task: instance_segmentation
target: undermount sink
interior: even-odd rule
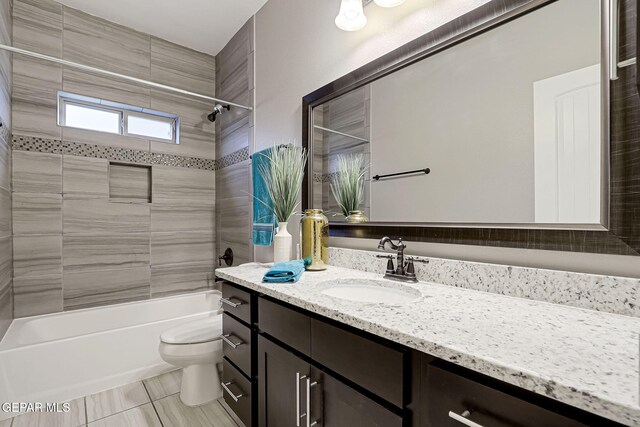
[[[335,298],[364,303],[375,303],[393,305],[409,303],[419,300],[422,296],[418,290],[408,286],[390,281],[384,280],[348,279],[342,279],[323,282],[319,284],[328,286],[320,292],[321,293]]]

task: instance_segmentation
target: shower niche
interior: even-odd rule
[[[143,203],[147,204],[152,202],[151,190],[152,186],[152,170],[151,166],[131,164],[115,162],[109,162],[109,201],[117,203]]]

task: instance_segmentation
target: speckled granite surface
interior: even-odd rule
[[[326,281],[338,279],[381,279],[378,274],[332,266],[324,272],[306,272],[297,284],[263,284],[261,280],[268,267],[253,263],[236,267],[216,269],[217,276],[297,306],[526,389],[630,426],[640,426],[640,373],[640,318],[618,315],[430,283],[405,284],[419,291],[422,297],[416,301],[399,305],[350,302],[320,293],[332,285]]]
[[[613,313],[640,317],[640,279],[589,274],[464,261],[435,258],[429,258],[429,264],[416,264],[416,273],[419,280],[427,281],[452,286],[572,306]],[[381,252],[356,250],[343,248],[329,248],[329,264],[332,265],[381,274],[385,271],[386,261],[375,257]]]

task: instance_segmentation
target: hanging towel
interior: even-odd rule
[[[294,283],[298,281],[305,270],[305,260],[295,260],[293,261],[283,262],[277,263],[271,267],[263,277],[263,282],[276,283]]]
[[[254,245],[267,246],[271,246],[275,230],[276,219],[273,210],[273,204],[269,195],[266,184],[260,172],[261,165],[270,166],[270,160],[267,153],[272,149],[267,149],[253,154],[252,159],[253,201],[253,230],[252,237]]]

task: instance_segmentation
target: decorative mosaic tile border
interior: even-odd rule
[[[26,136],[13,135],[13,150],[57,154],[64,154],[83,157],[100,158],[109,160],[126,162],[149,165],[162,165],[207,170],[216,170],[216,160],[166,154],[118,147],[103,146],[94,144]]]
[[[423,281],[529,299],[631,316],[640,317],[640,279],[571,272],[446,259],[424,257],[430,259],[428,264],[417,263],[415,266],[418,279]],[[380,252],[331,247],[329,251],[329,264],[383,275],[386,267],[386,260],[375,258]]]
[[[319,183],[331,182],[338,173],[339,172],[331,172],[333,173],[321,174],[314,174],[314,182]]]
[[[9,143],[11,143],[11,138],[10,131],[4,120],[0,117],[0,138]]]
[[[244,147],[232,153],[222,157],[216,160],[216,170],[218,170],[240,163],[244,161],[249,160],[250,156],[248,147]]]
[[[212,159],[207,159],[192,157],[172,155],[160,153],[150,152],[150,160],[151,164],[178,167],[207,170],[216,170],[217,161]]]

